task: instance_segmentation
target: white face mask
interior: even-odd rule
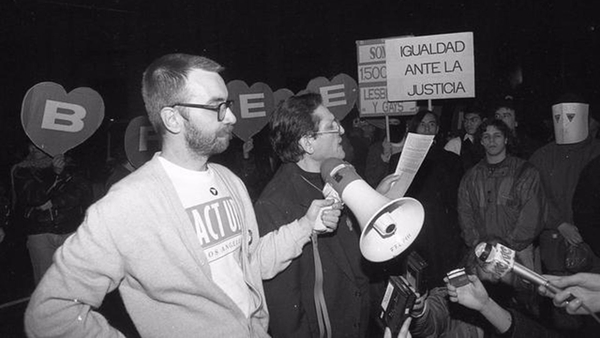
[[[589,136],[588,123],[589,105],[582,103],[560,103],[552,106],[552,112],[555,136],[555,142],[558,144],[572,144],[580,142],[584,140]]]

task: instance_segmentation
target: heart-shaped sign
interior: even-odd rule
[[[33,143],[42,150],[51,156],[62,154],[87,140],[98,129],[104,117],[104,103],[101,96],[91,88],[83,87],[77,88],[67,94],[65,90],[61,85],[51,82],[41,82],[29,89],[23,100],[21,114],[21,121],[25,132]]]
[[[337,75],[330,81],[324,77],[317,77],[309,82],[306,89],[309,91],[321,94],[323,98],[323,105],[328,108],[337,119],[341,121],[352,109],[356,103],[358,95],[358,87],[356,81],[351,77],[343,73]]]
[[[245,82],[239,80],[234,80],[227,84],[230,99],[234,100],[234,105],[230,108],[238,120],[234,128],[233,133],[243,141],[245,142],[265,127],[274,109],[274,102],[273,93],[269,86],[260,82],[255,83],[249,88]]]
[[[295,94],[290,90],[286,88],[282,88],[280,89],[279,89],[273,93],[274,102],[274,106],[276,107],[283,101],[284,101]]]
[[[126,129],[124,139],[124,146],[126,155],[130,163],[136,168],[138,168],[152,158],[155,153],[161,149],[160,138],[155,131],[147,116],[139,116],[132,119],[129,123]]]

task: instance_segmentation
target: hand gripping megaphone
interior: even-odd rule
[[[392,200],[380,194],[368,185],[356,172],[353,166],[339,159],[331,158],[324,161],[321,166],[321,175],[325,182],[330,184],[339,195],[344,203],[352,210],[358,221],[361,229],[360,246],[361,252],[366,259],[375,262],[381,262],[389,260],[399,255],[413,243],[420,231],[424,220],[424,210],[420,202],[412,198],[405,197]]]

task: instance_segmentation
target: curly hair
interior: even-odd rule
[[[282,162],[295,163],[299,161],[305,153],[304,149],[299,144],[300,139],[317,131],[319,119],[312,115],[317,108],[322,102],[322,96],[313,92],[300,95],[293,96],[280,103],[271,117],[270,124],[270,141],[273,149]]]
[[[484,121],[479,126],[475,135],[476,142],[480,143],[482,138],[483,133],[486,131],[488,126],[492,126],[499,130],[507,140],[507,144],[511,146],[512,142],[513,136],[509,128],[502,120],[498,119],[488,119]],[[509,151],[512,149],[506,149]]]

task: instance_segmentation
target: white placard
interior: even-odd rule
[[[359,90],[359,109],[361,117],[374,117],[388,115],[392,116],[399,115],[414,115],[416,112],[416,101],[400,102],[389,102],[387,96],[386,67],[385,43],[385,39],[374,39],[370,40],[357,41],[358,84]]]
[[[394,174],[400,175],[400,177],[394,184],[386,194],[387,198],[394,199],[403,197],[417,173],[431,146],[435,135],[424,135],[412,133],[408,133],[407,137],[405,141],[401,155]]]
[[[422,100],[475,97],[475,80],[473,34],[472,32],[415,37],[385,39],[388,99],[392,101]]]

